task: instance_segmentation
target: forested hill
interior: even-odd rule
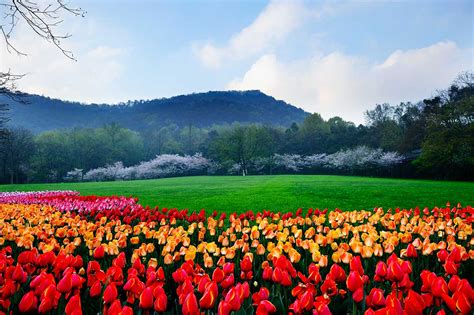
[[[243,123],[259,123],[288,126],[295,122],[302,122],[308,113],[299,108],[278,100],[259,91],[253,91],[226,91],[199,93],[160,99],[135,101],[130,101],[124,104],[113,105],[103,104],[90,104],[86,105],[76,102],[72,102],[35,95],[30,95],[26,98],[28,105],[19,104],[6,100],[9,104],[10,126],[23,127],[36,133],[61,128],[84,127],[98,127],[107,123],[116,122],[124,127],[139,131],[158,128],[164,125],[175,124],[181,126],[191,125],[197,127],[204,127],[213,125],[238,122]]]

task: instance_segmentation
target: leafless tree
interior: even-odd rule
[[[69,38],[70,34],[62,34],[57,32],[58,26],[63,22],[62,15],[85,16],[85,11],[80,8],[73,7],[61,0],[0,0],[0,42],[2,38],[6,49],[10,53],[14,53],[25,56],[27,53],[17,48],[12,40],[12,36],[16,27],[20,23],[25,23],[31,30],[35,34],[41,38],[51,43],[56,47],[68,58],[72,60],[76,60],[72,52],[64,48],[62,44],[63,40]],[[15,82],[23,77],[23,74],[14,74],[10,70],[0,69],[0,132],[8,120],[6,115],[7,105],[5,99],[8,98],[14,101],[27,102],[23,99],[24,94],[17,91]]]

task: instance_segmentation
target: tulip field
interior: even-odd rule
[[[144,207],[133,197],[81,195],[75,191],[52,191],[0,193],[0,314],[281,314],[472,314],[474,271],[474,242],[472,225],[474,210],[471,206],[447,203],[441,207],[427,207],[359,210],[351,211],[309,209],[290,212],[250,211],[242,213],[194,212],[172,208]]]

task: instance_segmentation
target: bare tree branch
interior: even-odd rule
[[[75,8],[70,6],[62,0],[37,1],[33,0],[0,0],[0,42],[2,38],[9,53],[15,53],[24,57],[26,53],[17,48],[12,42],[12,35],[19,22],[23,22],[39,37],[51,43],[55,46],[69,59],[76,61],[72,52],[62,47],[62,40],[69,38],[71,34],[57,34],[57,27],[64,21],[60,18],[64,14],[69,14],[75,16],[85,16],[85,11],[80,8]],[[13,74],[9,69],[6,73],[0,70],[0,98],[0,117],[0,139],[5,131],[5,126],[9,119],[6,113],[8,110],[8,105],[5,97],[15,102],[26,104],[25,93],[17,91],[15,82],[22,78],[25,74]]]
[[[40,37],[50,42],[55,46],[68,58],[75,60],[73,53],[62,46],[62,40],[69,38],[71,34],[56,34],[56,28],[64,21],[60,18],[62,14],[71,14],[74,16],[85,16],[85,11],[80,8],[71,7],[62,0],[57,0],[39,3],[31,0],[0,0],[0,8],[3,8],[0,19],[4,19],[0,23],[0,29],[7,49],[10,53],[14,52],[20,55],[25,55],[27,54],[20,50],[12,43],[11,36],[15,28],[20,21],[26,23],[32,31]]]

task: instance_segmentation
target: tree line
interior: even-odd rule
[[[197,153],[220,166],[212,172],[218,174],[237,173],[241,175],[282,172],[292,172],[292,167],[274,168],[276,159],[294,165],[300,164],[299,170],[312,173],[349,173],[354,174],[468,180],[473,180],[474,158],[474,86],[473,73],[464,73],[458,77],[448,89],[438,92],[434,97],[415,103],[402,103],[397,105],[379,104],[365,113],[366,125],[356,125],[339,117],[335,117],[325,120],[317,113],[310,115],[302,123],[294,123],[288,128],[272,125],[246,124],[217,125],[207,128],[199,128],[190,124],[184,127],[171,124],[139,133],[122,127],[115,123],[105,125],[99,128],[79,128],[49,131],[35,135],[29,131],[21,128],[7,130],[0,144],[0,182],[5,183],[46,182],[63,181],[71,170],[80,170],[84,173],[119,163],[125,168],[137,165],[167,165],[170,155],[193,156]],[[303,167],[308,159],[325,156],[325,165],[335,165],[341,161],[347,164],[363,165],[347,160],[348,156],[363,159],[360,154],[382,157],[381,152],[388,152],[390,156],[404,157],[388,171],[380,172],[379,168],[353,168]],[[158,156],[167,155],[168,159],[152,162]]]

